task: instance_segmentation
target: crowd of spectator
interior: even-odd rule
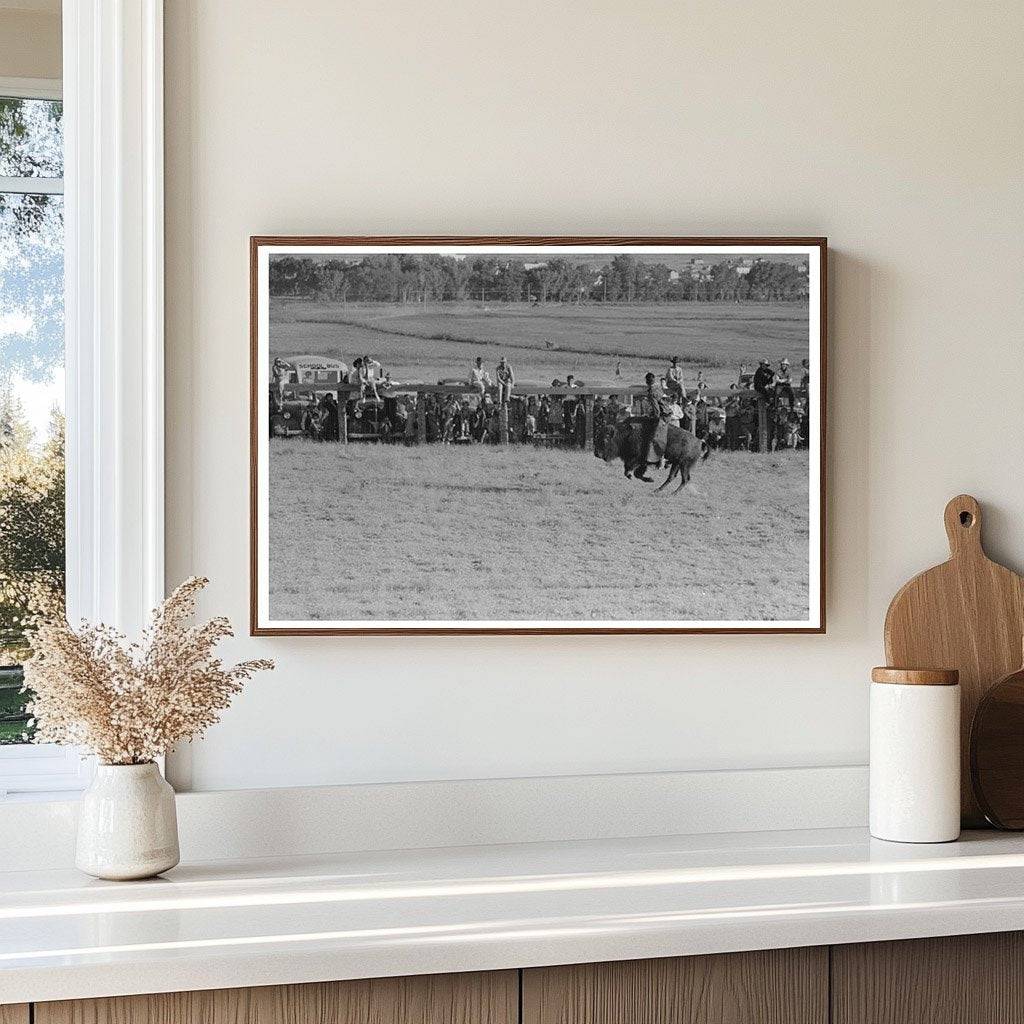
[[[678,357],[673,357],[656,384],[661,398],[659,415],[670,424],[688,429],[713,448],[759,450],[760,409],[764,410],[768,434],[764,444],[769,450],[807,446],[810,433],[808,391],[810,383],[809,361],[802,359],[800,379],[796,385],[788,358],[774,366],[765,359],[752,371],[742,365],[726,396],[708,394],[712,390],[699,370],[688,389]],[[493,376],[476,357],[464,382],[472,386],[470,392],[423,393],[424,430],[426,443],[467,444],[498,444],[507,436],[509,443],[586,448],[588,443],[587,400],[574,392],[585,386],[571,373],[550,383],[557,394],[516,394],[514,369],[504,356],[498,361]],[[347,383],[359,385],[358,397],[346,403],[344,412],[330,392],[302,405],[301,430],[307,437],[327,441],[340,440],[343,414],[349,418],[349,434],[368,433],[390,442],[413,444],[419,440],[415,397],[397,392],[389,396],[391,380],[377,360],[368,355],[355,359]],[[598,445],[604,426],[643,412],[629,395],[588,393],[591,397],[592,435]],[[272,387],[272,413],[281,400]]]
[[[541,395],[519,396],[511,393],[505,403],[499,403],[489,391],[481,395],[466,396],[425,394],[425,430],[427,443],[500,443],[502,436],[502,417],[506,417],[509,442],[514,443],[585,446],[586,441],[586,410],[583,398]],[[401,434],[411,442],[415,438],[415,420],[406,412],[405,428]]]

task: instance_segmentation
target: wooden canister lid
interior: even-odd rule
[[[944,686],[957,685],[959,681],[959,674],[957,669],[907,669],[888,667],[874,667],[871,676],[872,682],[890,684]]]

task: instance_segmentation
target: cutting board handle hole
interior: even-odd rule
[[[959,520],[961,525],[966,528],[970,528],[973,524],[974,520],[974,515],[970,512],[965,510],[959,513]]]

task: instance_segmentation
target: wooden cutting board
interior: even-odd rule
[[[1019,830],[1024,829],[1024,666],[989,688],[980,701],[972,723],[970,757],[973,792],[988,822],[999,828]]]
[[[961,814],[964,827],[983,827],[986,822],[972,791],[969,752],[970,729],[978,703],[991,685],[1020,667],[1021,643],[1024,632],[1024,578],[987,558],[982,547],[982,511],[977,501],[969,495],[958,495],[947,504],[944,515],[951,559],[912,578],[892,599],[885,620],[885,652],[888,665],[901,668],[958,668],[962,695],[961,752]]]

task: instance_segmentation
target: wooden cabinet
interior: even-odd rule
[[[516,1024],[518,1017],[518,972],[514,971],[491,972],[193,992],[45,1003],[35,1005],[34,1024]]]
[[[142,1024],[1024,1024],[1024,932],[725,954],[489,972],[165,994],[35,1004],[33,1016],[27,1006],[0,1006],[0,1024]]]
[[[832,1024],[1024,1024],[1024,933],[991,933],[993,934],[832,946]]]
[[[522,1024],[746,1024],[825,1024],[828,1020],[828,949],[818,947],[524,970],[522,984]]]
[[[522,1024],[859,1024],[1024,1024],[1024,933],[993,934],[641,961],[524,970],[522,977]]]

